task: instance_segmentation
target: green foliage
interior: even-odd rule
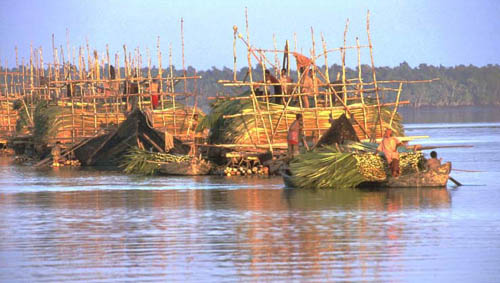
[[[160,166],[159,162],[167,163],[172,162],[178,163],[191,160],[192,157],[187,155],[177,155],[166,153],[151,152],[141,149],[137,147],[132,147],[124,157],[120,166],[125,173],[132,174],[149,175],[153,175],[157,173]]]
[[[49,138],[55,137],[57,133],[59,128],[63,126],[64,122],[62,115],[70,113],[70,110],[56,105],[52,105],[47,101],[41,100],[43,101],[38,102],[35,108],[33,116],[34,127],[33,134],[35,140],[42,142],[47,142]]]
[[[339,152],[334,146],[325,146],[319,149],[299,155],[290,163],[290,167],[293,177],[293,182],[302,188],[352,188],[365,181],[365,178],[361,175],[357,169],[357,162],[354,157],[354,153],[344,152]]]

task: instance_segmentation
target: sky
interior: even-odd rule
[[[157,40],[159,36],[164,67],[168,62],[169,47],[172,46],[172,61],[179,69],[182,65],[180,21],[184,20],[185,65],[201,70],[233,66],[233,26],[236,25],[245,37],[245,6],[248,10],[250,43],[258,48],[272,49],[274,45],[273,35],[280,49],[286,40],[293,42],[297,37],[297,50],[307,55],[311,49],[311,27],[313,31],[317,49],[321,49],[321,33],[325,39],[329,49],[340,47],[343,43],[343,34],[347,18],[349,21],[349,30],[347,36],[347,45],[355,45],[358,36],[361,44],[367,44],[366,27],[366,11],[370,10],[370,26],[376,66],[396,66],[405,61],[414,67],[421,64],[450,66],[500,64],[500,1],[423,0],[403,1],[393,0],[295,1],[187,0],[156,1],[152,0],[122,1],[90,0],[85,1],[67,0],[0,0],[0,57],[2,65],[14,66],[15,60],[15,46],[19,51],[19,61],[29,59],[30,46],[42,47],[45,61],[52,61],[52,34],[54,34],[56,47],[66,48],[66,42],[69,37],[70,48],[76,50],[88,42],[91,49],[103,54],[108,43],[112,59],[117,52],[122,59],[124,43],[130,52],[138,47],[145,58],[149,48],[154,66],[156,63]],[[238,69],[247,65],[244,42],[238,40]],[[328,64],[340,63],[340,53],[329,55]],[[356,64],[357,54],[347,54],[348,65]],[[364,51],[362,63],[369,64],[369,54]]]

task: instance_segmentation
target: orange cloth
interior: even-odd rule
[[[292,53],[296,59],[299,70],[302,67],[307,67],[312,64],[312,63],[311,59],[299,53],[295,52]]]
[[[289,127],[287,139],[288,143],[293,144],[298,144],[299,142],[299,137],[301,129],[301,126],[299,121],[297,120],[295,120]]]

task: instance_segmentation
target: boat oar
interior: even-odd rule
[[[479,172],[483,173],[487,171],[472,170],[458,169],[453,169],[455,168],[451,169],[454,171],[465,172],[477,173]]]
[[[450,180],[458,186],[462,186],[462,184],[458,181],[452,177],[450,176],[449,175],[449,180]]]
[[[417,149],[424,150],[438,149],[443,148],[469,148],[474,146],[472,145],[445,145],[441,146],[423,146]]]

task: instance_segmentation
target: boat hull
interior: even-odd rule
[[[449,178],[449,175],[451,171],[451,162],[447,162],[435,170],[429,170],[424,172],[420,172],[409,174],[403,175],[397,178],[390,177],[384,182],[370,182],[368,186],[385,187],[396,187],[400,188],[405,187],[445,187]],[[293,181],[293,177],[284,172],[281,172],[285,186],[292,188],[297,187]],[[367,187],[366,183],[362,186]]]
[[[206,175],[210,172],[211,168],[211,164],[204,160],[197,160],[195,161],[189,161],[177,163],[171,162],[173,163],[164,163],[160,165],[159,172],[164,175],[180,175],[189,176],[202,175]]]
[[[387,181],[382,185],[388,187],[445,187],[447,183],[451,169],[451,162],[447,162],[435,170],[429,170],[424,172],[420,172],[404,175],[397,178],[389,177]]]

